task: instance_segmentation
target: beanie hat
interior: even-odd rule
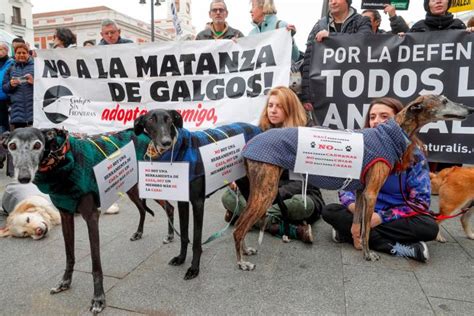
[[[424,8],[427,13],[430,13],[429,5],[429,1],[431,0],[424,0]],[[448,0],[448,5],[447,9],[448,11],[451,6],[452,0]]]

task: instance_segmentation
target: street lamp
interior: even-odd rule
[[[154,42],[155,37],[154,22],[154,6],[161,6],[161,4],[159,0],[156,0],[154,4],[153,1],[154,0],[150,0],[151,8],[151,42]],[[139,4],[146,4],[146,0],[140,0]]]

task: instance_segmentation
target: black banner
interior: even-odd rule
[[[386,96],[396,98],[406,104],[421,94],[443,94],[452,100],[474,107],[474,73],[473,52],[474,34],[453,30],[422,33],[408,33],[402,37],[390,34],[382,35],[343,34],[331,36],[320,43],[314,43],[310,71],[310,94],[316,110],[316,115],[320,124],[334,128],[343,128],[356,129],[362,127],[365,114],[372,99]],[[429,153],[428,160],[441,162],[474,163],[474,114],[462,122],[446,122],[442,121],[425,126],[419,133],[420,137],[424,142]]]

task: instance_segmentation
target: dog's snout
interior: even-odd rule
[[[29,176],[24,176],[20,177],[19,175],[18,180],[21,184],[27,184],[31,182],[31,177]]]
[[[162,143],[163,146],[165,147],[169,147],[171,144],[171,140],[164,140]]]

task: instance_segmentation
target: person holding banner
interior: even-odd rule
[[[121,35],[121,30],[117,25],[115,21],[110,19],[106,19],[102,21],[101,26],[101,31],[100,33],[102,37],[98,45],[107,45],[120,44],[133,43],[133,41],[129,39],[122,38]]]
[[[291,180],[287,169],[280,178],[279,187],[279,193],[288,209],[289,218],[292,223],[297,223],[297,225],[290,224],[290,239],[297,239],[307,243],[312,243],[313,239],[311,225],[320,218],[321,210],[325,204],[319,189],[308,183],[306,195],[306,200],[302,194],[302,181]],[[267,103],[261,115],[259,126],[263,131],[273,128],[293,127],[304,126],[313,126],[314,124],[307,116],[305,111],[301,103],[295,93],[287,87],[280,86],[272,89],[268,95]],[[246,205],[246,201],[242,195],[238,195],[239,202],[237,206],[235,193],[229,189],[222,195],[222,202],[226,210],[225,221],[229,222],[243,211]],[[276,203],[267,210],[266,231],[277,236],[283,236],[284,228],[279,207]]]
[[[415,146],[408,150],[411,163],[406,171],[399,173],[395,172],[389,176],[380,191],[376,201],[375,210],[372,216],[369,243],[371,249],[397,256],[409,257],[421,262],[428,262],[429,254],[425,241],[434,240],[438,234],[439,228],[433,217],[420,213],[429,211],[431,190],[430,180],[427,160],[420,149],[421,141],[416,141]],[[352,236],[351,231],[353,225],[353,214],[355,210],[355,202],[356,198],[354,192],[340,191],[339,197],[342,204],[330,204],[323,208],[322,215],[323,219],[333,227],[333,241],[338,242],[352,242],[357,249],[361,249],[360,236]],[[401,102],[392,98],[384,97],[371,102],[365,122],[365,127],[373,128],[393,117],[403,108]]]
[[[327,15],[319,20],[314,26],[308,37],[307,43],[307,47],[311,46],[315,42],[313,41],[321,42],[331,34],[345,33],[352,34],[357,33],[372,34],[372,26],[369,18],[358,14],[355,8],[351,7],[352,0],[329,0],[329,10]],[[308,49],[306,55],[309,56]]]
[[[424,8],[426,12],[425,19],[417,22],[412,26],[409,32],[425,32],[445,30],[462,29],[466,29],[466,25],[464,24],[462,20],[453,17],[453,15],[448,11],[451,5],[452,0],[424,0]]]
[[[403,32],[408,32],[409,28],[405,21],[402,17],[397,15],[395,7],[386,4],[384,7],[384,12],[389,14],[390,25],[392,34],[397,34]],[[376,34],[383,34],[387,32],[379,28],[382,21],[381,15],[377,10],[373,9],[367,9],[362,11],[362,15],[367,17],[370,19],[373,33]]]
[[[206,29],[202,31],[196,36],[196,40],[224,39],[234,39],[244,37],[242,32],[229,26],[226,20],[228,13],[226,4],[224,0],[212,0],[210,6],[209,16],[212,21],[209,25],[206,25]]]
[[[252,0],[251,3],[252,6],[250,12],[252,20],[252,25],[255,27],[250,31],[249,35],[253,35],[262,33],[286,27],[287,31],[291,31],[292,38],[296,32],[295,26],[288,23],[277,18],[277,10],[273,0]],[[292,39],[292,61],[295,62],[300,59],[300,52],[293,38]]]

